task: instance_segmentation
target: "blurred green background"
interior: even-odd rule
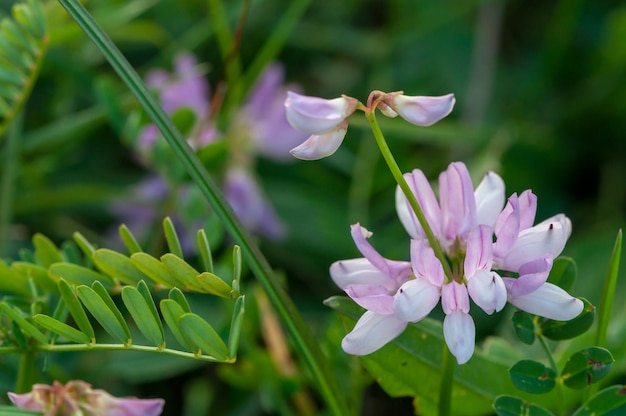
[[[176,53],[191,50],[205,66],[212,89],[225,77],[225,63],[215,35],[215,5],[224,5],[232,32],[245,11],[238,55],[244,72],[281,27],[286,39],[275,48],[275,58],[285,66],[287,82],[300,84],[306,94],[329,98],[345,94],[364,101],[371,90],[403,91],[408,95],[456,94],[457,104],[450,117],[429,128],[411,126],[402,120],[379,117],[381,126],[402,170],[422,169],[432,180],[452,161],[465,161],[476,183],[488,169],[497,171],[505,180],[508,194],[530,188],[538,197],[538,221],[561,212],[571,217],[574,232],[563,254],[576,258],[580,274],[572,293],[598,303],[611,247],[624,221],[626,194],[626,3],[619,1],[483,1],[343,0],[335,2],[300,0],[203,1],[199,0],[89,0],[84,3],[142,76],[153,68],[170,68]],[[137,105],[86,36],[55,1],[45,1],[45,10],[51,43],[38,80],[24,113],[10,229],[2,257],[15,257],[20,249],[29,246],[33,233],[42,232],[60,244],[77,230],[100,245],[110,244],[110,229],[121,221],[110,212],[111,200],[123,198],[149,171],[137,159],[123,134],[129,111]],[[289,231],[286,241],[259,241],[271,264],[283,275],[288,289],[344,376],[354,402],[368,381],[352,358],[343,357],[338,345],[342,333],[333,313],[322,305],[322,300],[341,291],[329,279],[328,268],[333,261],[359,256],[349,235],[349,225],[357,221],[374,232],[373,245],[388,258],[408,259],[407,237],[394,212],[394,182],[379,155],[364,117],[354,114],[344,144],[334,156],[317,162],[295,161],[283,164],[260,158],[256,168],[262,187]],[[262,341],[253,337],[242,345],[242,360],[232,368],[166,360],[130,355],[110,354],[103,369],[101,356],[63,355],[51,374],[84,377],[95,385],[134,394],[161,396],[168,400],[166,414],[224,414],[288,414],[293,393],[306,382],[302,375],[286,376],[270,363]],[[391,400],[370,386],[362,414],[373,414]],[[253,300],[245,325],[257,338],[260,316]],[[392,403],[394,407],[410,414],[410,400]],[[6,167],[6,140],[0,142],[1,165]],[[615,314],[625,319],[624,303],[617,300]],[[5,14],[14,2],[3,0],[0,9]],[[245,287],[254,291],[253,277],[249,276]],[[199,308],[219,308],[199,301]],[[626,295],[623,282],[617,295]],[[232,122],[222,117],[222,127]],[[2,386],[11,389],[8,378]]]

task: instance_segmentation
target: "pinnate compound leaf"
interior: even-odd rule
[[[590,302],[583,298],[580,298],[584,304],[583,310],[579,316],[569,321],[557,321],[545,319],[541,324],[541,332],[548,338],[555,340],[565,340],[574,338],[586,332],[593,324],[595,317],[595,307]]]
[[[595,416],[604,415],[623,406],[626,406],[626,385],[615,385],[600,391],[581,406],[572,416]]]
[[[575,262],[572,258],[566,257],[559,257],[554,260],[552,268],[548,277],[548,282],[556,285],[568,292],[570,291],[577,277],[577,267]]]
[[[553,413],[535,404],[527,402],[519,398],[511,396],[498,396],[494,403],[494,410],[498,416],[554,416]]]
[[[81,301],[89,311],[105,330],[108,333],[120,342],[124,344],[130,344],[129,328],[121,325],[115,312],[108,306],[106,301],[92,288],[83,285],[76,288],[77,294]],[[115,310],[119,313],[116,307]]]
[[[88,336],[91,342],[95,342],[95,333],[85,312],[74,291],[64,279],[61,279],[58,284],[59,291],[69,311],[80,330]]]
[[[75,343],[82,344],[88,344],[91,340],[89,336],[82,332],[66,324],[46,315],[38,314],[33,316],[33,319],[37,324],[46,329]]]
[[[156,310],[151,297],[147,300],[144,295],[137,289],[131,286],[127,286],[122,289],[122,298],[124,303],[142,334],[155,346],[160,347],[164,346],[164,334],[162,325],[158,315],[155,316]],[[141,282],[140,286],[146,288],[145,283]]]
[[[417,398],[420,412],[424,414],[436,414],[441,378],[441,362],[443,347],[443,332],[441,323],[431,319],[425,319],[415,324],[410,324],[404,332],[384,347],[373,353],[359,358],[368,371],[391,397],[412,396]],[[514,394],[516,390],[507,373],[511,363],[485,355],[480,351],[476,351],[469,362],[456,368],[452,393],[452,414],[456,416],[475,416],[488,414],[493,411],[493,402],[500,394]],[[340,313],[344,322],[348,328],[352,328],[357,319],[362,315],[364,310],[347,297],[336,296],[326,300],[325,304]]]
[[[604,348],[596,347],[590,347],[573,354],[567,362],[563,370],[562,375],[565,384],[569,387],[575,389],[583,389],[603,379],[610,371],[614,360],[610,352]]]
[[[546,393],[550,391],[554,388],[555,384],[556,373],[551,369],[547,367],[542,363],[530,360],[523,360],[518,362],[509,370],[509,374],[514,385],[523,391],[530,393],[537,394]]]
[[[183,333],[198,346],[208,355],[212,356],[221,361],[225,361],[229,359],[229,350],[221,338],[209,323],[196,314],[190,313],[186,313],[181,316],[179,320],[180,327]]]

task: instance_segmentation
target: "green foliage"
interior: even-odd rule
[[[526,392],[535,394],[546,393],[550,391],[554,388],[556,375],[555,371],[536,361],[528,360],[523,360],[518,362],[509,370],[509,374],[514,385],[521,390]]]
[[[516,397],[510,396],[498,396],[494,403],[494,409],[498,416],[554,416],[553,413],[535,404],[530,403]]]
[[[575,389],[583,389],[588,387],[592,384],[596,383],[603,379],[610,371],[614,360],[610,352],[603,348],[595,347],[591,347],[575,353],[571,356],[563,368],[562,377],[566,386]]]
[[[48,42],[44,18],[39,0],[28,0],[23,2],[15,4],[12,9],[12,17],[6,17],[0,20],[0,139],[2,138],[9,124],[20,111],[30,94],[42,64]]]
[[[587,416],[604,415],[626,404],[626,386],[622,385],[615,385],[607,388],[601,391],[596,395],[584,403],[572,416]]]
[[[15,352],[28,349],[36,351],[117,350],[121,349],[164,353],[207,361],[234,362],[243,321],[244,299],[239,293],[241,262],[238,249],[234,249],[234,288],[216,275],[207,271],[199,272],[179,257],[171,253],[165,254],[160,261],[142,252],[135,252],[131,258],[111,249],[96,249],[79,235],[76,239],[89,259],[100,271],[96,271],[83,265],[66,262],[66,256],[50,240],[37,234],[34,238],[35,253],[31,259],[37,263],[18,262],[8,266],[2,262],[0,281],[15,280],[21,284],[4,284],[3,290],[12,290],[18,297],[39,290],[47,301],[39,306],[37,302],[30,306],[31,314],[6,301],[0,302],[0,315],[8,318],[6,332],[12,335]],[[205,319],[193,312],[183,291],[217,295],[235,301],[228,345]],[[132,336],[128,314],[150,345],[141,345]],[[183,349],[179,350],[167,344],[162,319]],[[113,344],[101,342],[101,335],[93,328],[90,315],[113,340]],[[160,314],[154,298],[163,287],[170,287],[169,299],[160,300]],[[56,299],[58,303],[51,317],[45,304]],[[130,241],[136,241],[128,229],[122,226],[119,231]],[[112,295],[120,294],[125,310],[119,308]],[[69,316],[77,327],[70,325]],[[28,304],[28,298],[21,303]]]

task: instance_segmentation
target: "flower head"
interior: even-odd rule
[[[164,406],[164,399],[117,398],[100,389],[92,389],[91,385],[83,381],[75,380],[64,385],[56,381],[51,385],[35,384],[31,392],[22,394],[8,393],[9,398],[18,408],[43,412],[45,416],[74,416],[78,414],[88,416],[157,416],[161,414]]]
[[[351,345],[347,352],[355,354],[371,352],[373,347],[380,347],[400,333],[401,323],[416,322],[427,316],[440,300],[445,314],[443,325],[444,338],[450,350],[460,364],[467,362],[473,354],[475,342],[475,325],[470,313],[470,299],[488,314],[502,310],[508,301],[523,310],[551,319],[568,320],[577,316],[583,309],[583,303],[556,286],[545,282],[554,258],[561,252],[571,231],[569,219],[561,214],[533,226],[537,198],[529,191],[510,197],[504,210],[504,184],[501,178],[493,172],[488,173],[474,190],[466,165],[458,162],[452,164],[439,177],[439,200],[420,169],[404,176],[422,210],[427,223],[443,253],[438,257],[403,192],[398,188],[396,195],[396,204],[399,217],[412,239],[410,243],[411,273],[399,280],[390,278],[391,274],[377,265],[374,282],[362,277],[356,270],[362,271],[374,264],[384,265],[382,258],[353,232],[353,237],[366,258],[348,261],[355,266],[345,273],[351,279],[336,279],[339,261],[331,267],[331,276],[355,301],[368,310],[362,318],[366,323],[356,324],[360,338],[353,337],[354,342],[367,339],[367,348]],[[366,337],[367,330],[382,331],[378,326],[383,314],[392,323],[388,309],[389,297],[393,297],[391,314],[398,323],[375,343]],[[359,286],[361,281],[367,281],[368,290],[356,292],[350,288]],[[385,310],[365,297],[375,296],[385,304]],[[517,273],[517,278],[500,276],[500,270]],[[383,281],[395,283],[384,286]]]

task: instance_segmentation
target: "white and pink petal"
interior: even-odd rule
[[[401,321],[393,315],[383,315],[367,311],[360,318],[351,332],[344,337],[342,341],[342,348],[346,353],[356,355],[367,355],[381,348],[402,333],[407,326],[407,322]]]

